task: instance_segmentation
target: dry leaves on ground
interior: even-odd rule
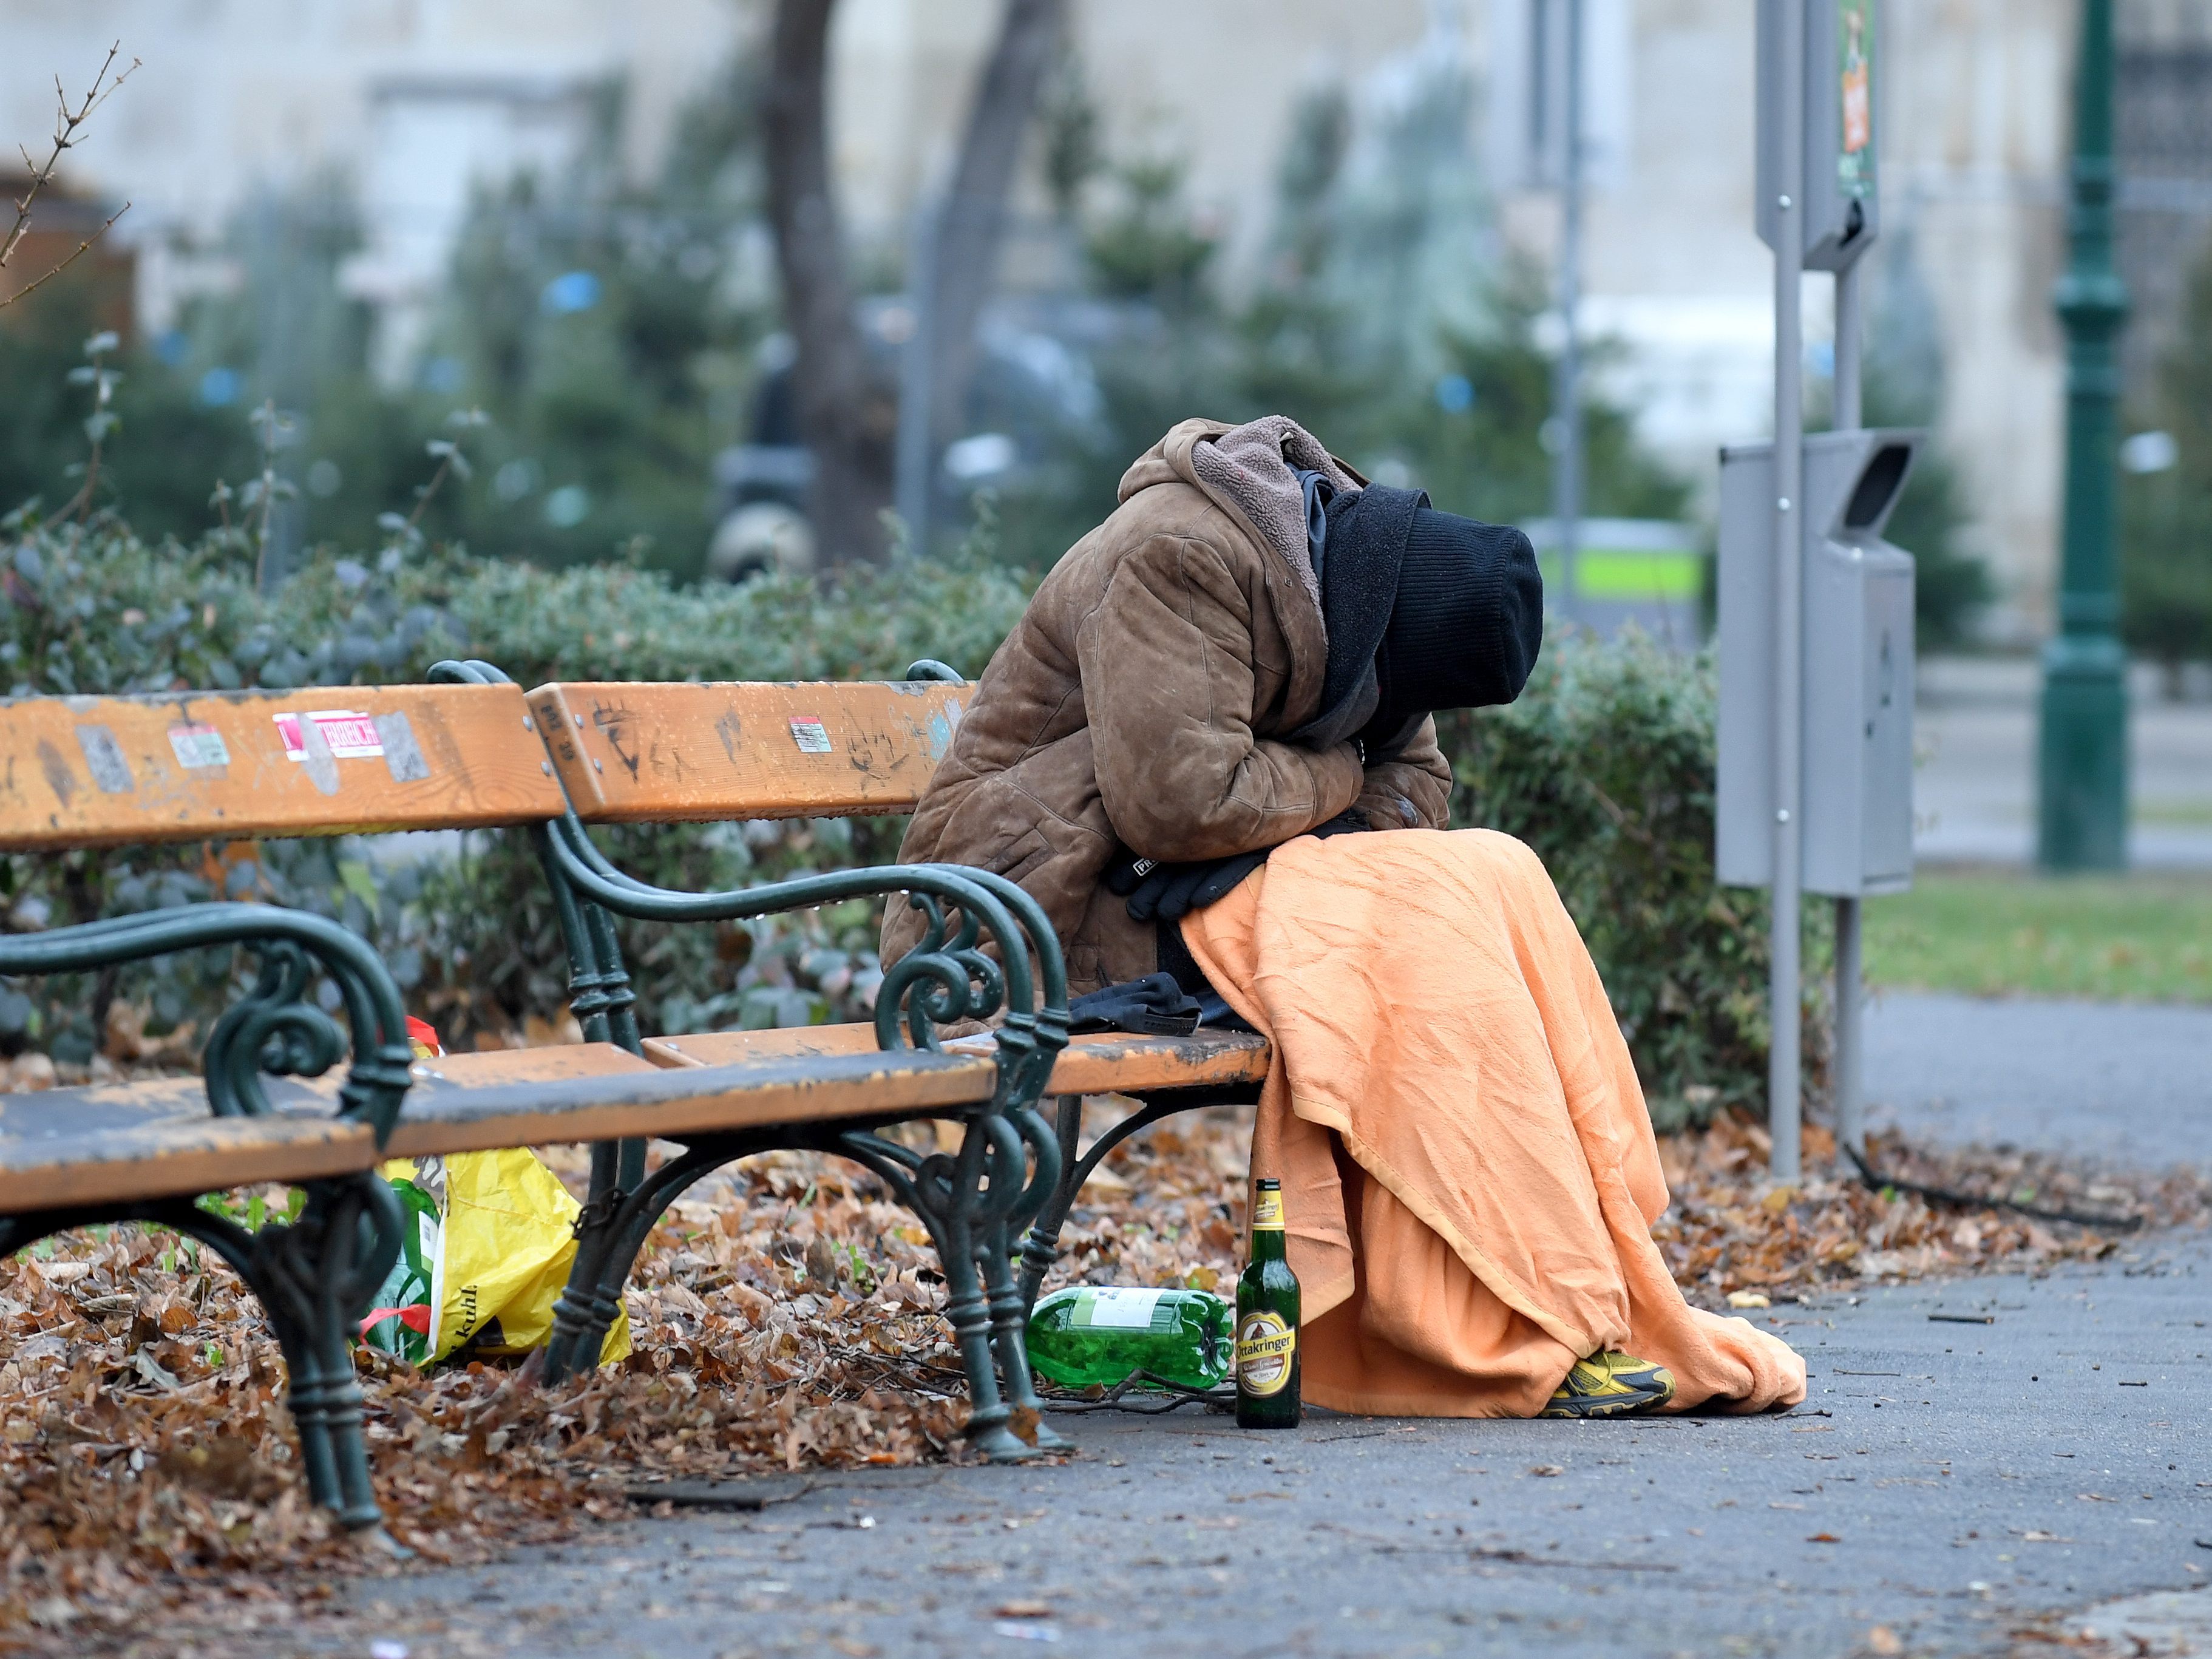
[[[556,1389],[535,1389],[510,1368],[477,1363],[425,1374],[364,1349],[361,1359],[373,1461],[392,1531],[426,1563],[459,1563],[630,1511],[624,1486],[670,1476],[958,1458],[963,1392],[927,1233],[857,1168],[812,1154],[758,1157],[692,1189],[652,1237],[629,1293],[635,1352],[630,1360]],[[280,1619],[328,1593],[329,1575],[401,1570],[337,1533],[306,1502],[281,1401],[282,1359],[257,1307],[224,1267],[188,1243],[126,1225],[75,1235],[0,1264],[0,1638],[76,1653],[126,1643],[149,1607],[224,1626]],[[2095,1257],[2114,1247],[2096,1230],[1876,1193],[1853,1180],[1767,1189],[1762,1131],[1730,1120],[1663,1146],[1675,1205],[1654,1231],[1685,1291],[1710,1306],[1738,1291],[1780,1300],[1863,1281]],[[1217,1109],[1164,1124],[1118,1151],[1094,1180],[1066,1231],[1057,1278],[1228,1289],[1239,1263],[1250,1113]],[[2202,1215],[2199,1183],[2129,1182],[2016,1153],[1933,1156],[1890,1141],[1876,1147],[1876,1162],[1915,1182],[2176,1221]],[[581,1158],[571,1151],[553,1158],[573,1182]],[[1808,1163],[1832,1151],[1812,1135]]]
[[[1814,1179],[1798,1188],[1773,1188],[1765,1178],[1770,1146],[1762,1127],[1726,1117],[1704,1133],[1662,1140],[1662,1154],[1674,1203],[1652,1231],[1674,1276],[1693,1303],[1717,1307],[1763,1295],[1776,1302],[1859,1284],[2011,1269],[2039,1270],[2061,1261],[2099,1259],[2112,1252],[2132,1229],[2050,1221],[2004,1207],[1937,1203],[1909,1192],[1874,1189],[1853,1175]],[[1871,1167],[1895,1181],[2045,1209],[2106,1216],[2141,1227],[2203,1220],[2212,1186],[2187,1170],[2142,1177],[2094,1170],[2076,1162],[2013,1150],[1916,1148],[1894,1136],[1875,1136],[1869,1146]],[[1811,1169],[1832,1168],[1836,1147],[1826,1130],[1808,1127],[1803,1158]]]

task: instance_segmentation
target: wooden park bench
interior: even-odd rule
[[[672,895],[621,877],[595,850],[587,825],[908,814],[915,808],[945,751],[971,690],[941,665],[919,663],[903,683],[559,683],[533,690],[529,701],[569,807],[539,838],[538,854],[560,902],[572,955],[572,1008],[598,1012],[603,997],[629,1003],[629,982],[603,912],[665,921],[760,914],[747,895]],[[1102,1159],[1130,1134],[1171,1113],[1255,1097],[1268,1065],[1267,1044],[1250,1034],[1200,1033],[1184,1037],[1081,1036],[1065,1042],[1042,1090],[1057,1102],[1049,1179],[1040,1168],[1018,1285],[993,1297],[1001,1364],[1029,1406],[1035,1406],[1019,1337],[1077,1191]],[[936,911],[922,945],[888,971],[873,1024],[667,1035],[635,1042],[644,1059],[679,1072],[732,1065],[815,1063],[877,1051],[905,988],[923,978],[946,990],[954,978],[932,964],[959,945]],[[635,1177],[642,1149],[623,1152],[626,1173],[596,1167],[587,1214],[604,1200],[632,1209],[588,1298],[581,1283],[592,1252],[581,1249],[548,1353],[548,1375],[558,1376],[598,1351],[635,1249],[680,1186],[645,1193]],[[1035,902],[1004,878],[959,869],[1019,908],[1042,969],[1061,990],[1056,941]],[[1133,1096],[1142,1106],[1083,1150],[1079,1142],[1084,1096]],[[945,1054],[988,1056],[1027,1037],[1012,1018],[994,1034],[941,1042]],[[861,870],[810,878],[880,893],[886,872]],[[479,662],[446,669],[489,680],[499,671]],[[635,1040],[623,1014],[610,1029],[621,1047]],[[932,1018],[949,1024],[965,1011],[930,1004]],[[847,896],[836,886],[817,889],[824,901]]]
[[[1078,1158],[1080,1094],[1113,1090],[1200,1105],[1264,1076],[1266,1049],[1253,1037],[1083,1040],[1065,1050],[1065,989],[1057,947],[1034,903],[1004,878],[943,865],[838,872],[723,894],[673,894],[623,876],[592,846],[582,823],[908,811],[944,749],[964,692],[947,684],[597,688],[547,687],[537,697],[562,712],[558,735],[485,665],[445,665],[433,686],[0,701],[0,850],[33,854],[147,843],[526,825],[553,883],[584,1044],[410,1062],[397,989],[373,951],[337,923],[271,906],[211,902],[0,939],[0,975],[79,973],[177,951],[243,945],[260,960],[258,982],[210,1031],[202,1079],[68,1089],[0,1098],[0,1249],[96,1221],[145,1220],[195,1236],[230,1261],[263,1301],[285,1353],[304,1469],[314,1497],[357,1528],[377,1524],[349,1343],[398,1249],[399,1210],[374,1169],[384,1158],[568,1141],[593,1144],[592,1188],[578,1225],[580,1249],[546,1358],[555,1380],[595,1355],[636,1253],[659,1214],[694,1181],[733,1158],[784,1146],[838,1152],[868,1166],[922,1217],[938,1246],[971,1401],[970,1442],[997,1460],[1036,1455],[1008,1426],[1035,1403],[1020,1329],[1075,1189],[1114,1142],[1175,1105],[1157,1100]],[[652,1049],[639,1032],[609,913],[665,921],[720,921],[895,891],[930,912],[930,938],[885,978],[873,1024],[782,1033],[679,1034]],[[306,1208],[252,1233],[197,1206],[201,1194],[264,1181],[304,1185]],[[877,1132],[899,1121],[951,1117],[967,1125],[958,1153],[920,1153]],[[994,1038],[941,1042],[937,1024],[997,1015]],[[343,1030],[309,995],[318,971],[338,988]],[[679,1142],[683,1154],[647,1172],[647,1139]],[[1032,1110],[1046,1091],[1062,1097],[1056,1129]],[[1012,1241],[1030,1225],[1018,1282]]]

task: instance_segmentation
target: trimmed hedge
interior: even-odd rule
[[[447,550],[394,547],[362,559],[325,553],[272,596],[254,588],[252,550],[240,535],[150,544],[116,522],[54,526],[20,512],[0,524],[0,679],[13,695],[417,682],[440,658],[472,655],[496,663],[525,687],[551,679],[776,679],[887,678],[925,655],[976,674],[1026,604],[1028,584],[994,557],[987,532],[949,559],[852,572],[831,580],[758,580],[740,588],[677,586],[659,573],[615,563],[547,570]],[[450,1046],[513,1040],[563,1015],[567,983],[555,917],[525,837],[492,831],[421,844],[390,837],[119,849],[0,860],[0,902],[10,929],[38,928],[212,896],[258,897],[332,915],[378,945],[416,1009],[434,1019]],[[876,974],[873,907],[862,902],[718,928],[624,925],[644,1020],[667,1030],[854,1018],[871,1005]],[[230,994],[238,966],[226,954],[0,988],[0,1048],[40,1048],[68,1062],[177,1053]],[[643,878],[684,887],[721,886],[890,856],[896,823],[826,821],[612,830],[609,852]]]

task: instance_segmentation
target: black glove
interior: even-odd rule
[[[1179,921],[1193,908],[1201,908],[1218,900],[1267,860],[1267,849],[1209,860],[1173,863],[1155,862],[1122,848],[1110,864],[1105,878],[1109,890],[1125,899],[1127,915],[1137,921]]]
[[[1170,1036],[1188,1035],[1199,1028],[1204,1011],[1200,1000],[1182,991],[1173,974],[1163,971],[1133,981],[1111,986],[1074,998],[1068,1006],[1070,1034],[1115,1030],[1143,1035]]]
[[[1135,921],[1178,921],[1191,910],[1203,908],[1218,901],[1266,861],[1272,849],[1261,849],[1215,860],[1167,864],[1145,859],[1123,847],[1109,864],[1104,881],[1110,892],[1125,899],[1127,915]],[[1372,828],[1364,812],[1353,807],[1307,832],[1319,838]]]
[[[1361,808],[1352,807],[1306,832],[1316,838],[1325,839],[1343,833],[1370,830],[1374,827],[1366,813]]]

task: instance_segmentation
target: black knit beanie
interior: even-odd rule
[[[1361,735],[1370,752],[1390,752],[1432,711],[1506,704],[1518,696],[1535,662],[1542,636],[1542,580],[1531,542],[1522,531],[1425,508],[1416,513],[1402,556],[1391,618],[1377,653],[1378,708]]]
[[[1293,737],[1317,749],[1357,737],[1371,761],[1395,754],[1433,711],[1508,703],[1518,696],[1536,659],[1542,633],[1542,583],[1532,545],[1522,532],[1436,511],[1422,492],[1371,486],[1330,501],[1320,583],[1328,648],[1320,714]]]

